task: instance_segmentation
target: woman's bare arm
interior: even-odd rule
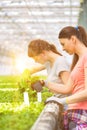
[[[69,79],[70,72],[68,71],[63,71],[60,73],[60,77],[63,83],[66,84],[68,79]]]
[[[66,81],[68,82],[64,85],[65,84],[61,84],[50,82],[49,81],[47,86],[48,87],[50,91],[63,94],[70,94],[72,92],[74,85],[73,87],[73,83],[70,78]]]
[[[84,73],[85,71],[85,86],[84,90],[81,91],[69,96],[65,98],[67,103],[68,104],[77,103],[78,102],[87,101],[87,69],[86,67]],[[52,91],[58,92],[59,94],[59,92],[65,94],[66,94],[66,93],[71,91],[72,92],[73,87],[74,87],[72,83],[71,84],[71,80],[69,81],[68,82],[66,85],[59,86],[61,87],[59,88],[58,84],[50,83],[48,83],[48,88]],[[72,87],[69,86],[70,84],[71,86]]]
[[[30,73],[33,74],[37,72],[39,72],[45,69],[45,66],[43,65],[38,65],[35,67],[30,68]]]

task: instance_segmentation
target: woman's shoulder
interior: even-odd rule
[[[87,60],[87,53],[84,53],[81,59],[83,60]]]
[[[65,56],[59,56],[57,59],[57,61],[64,62],[66,61],[67,63],[67,60]]]
[[[87,52],[82,56],[87,57]]]
[[[54,64],[58,66],[69,66],[67,59],[63,56],[59,56],[56,60]]]
[[[82,56],[81,60],[82,62],[87,64],[87,53],[86,53]]]

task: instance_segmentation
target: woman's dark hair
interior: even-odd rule
[[[28,55],[29,57],[33,57],[43,52],[44,50],[51,51],[57,54],[62,55],[61,53],[57,51],[56,47],[52,44],[49,44],[47,41],[39,39],[34,40],[30,41],[29,45],[28,46]]]
[[[60,32],[58,37],[59,39],[62,38],[66,38],[70,39],[72,35],[77,37],[79,40],[80,41],[87,47],[87,34],[85,30],[82,26],[73,27],[71,26],[66,26],[68,27],[64,27]],[[73,69],[77,62],[79,57],[78,56],[77,54],[74,54],[72,63],[71,67],[71,71]]]

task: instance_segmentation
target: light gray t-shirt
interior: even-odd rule
[[[45,65],[47,70],[48,78],[47,76],[47,81],[52,81],[53,82],[60,83],[61,85],[62,81],[59,75],[61,73],[59,72],[65,71],[69,71],[69,65],[65,57],[63,56],[58,56],[58,57],[51,68],[50,63],[51,62],[47,62]]]

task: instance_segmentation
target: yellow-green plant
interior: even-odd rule
[[[43,77],[39,76],[34,76],[36,75],[33,76],[31,75],[28,69],[26,69],[26,71],[25,69],[23,73],[22,73],[20,77],[20,81],[18,83],[19,88],[20,92],[28,91],[31,90],[31,84],[36,81],[41,79]]]

